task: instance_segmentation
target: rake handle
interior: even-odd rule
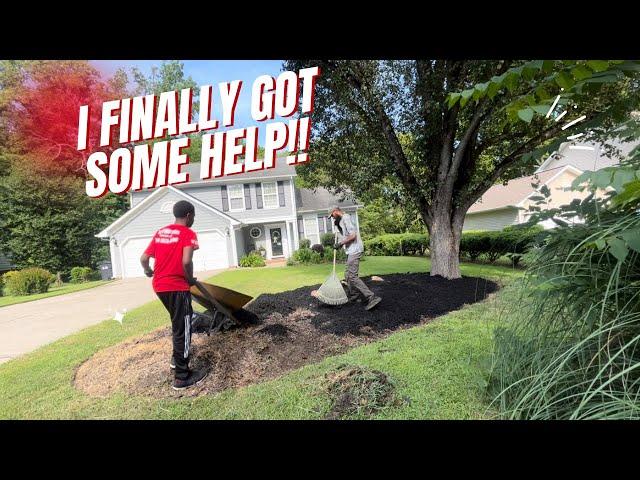
[[[337,251],[334,247],[333,258],[333,273],[335,276],[336,266],[336,257]],[[337,231],[334,236],[334,246],[336,242],[337,244]]]

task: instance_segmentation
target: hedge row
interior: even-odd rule
[[[364,242],[365,250],[368,255],[381,256],[423,255],[429,251],[429,238],[427,234],[411,233],[405,233],[403,234],[387,234],[379,236]]]
[[[541,244],[545,236],[544,229],[538,226],[532,227],[507,227],[501,231],[469,231],[462,234],[460,245],[460,256],[476,262],[481,256],[492,263],[502,256],[508,256],[516,266],[521,257],[533,246]],[[368,255],[383,255],[387,256],[408,255],[423,255],[429,252],[429,236],[425,234],[404,233],[406,234],[387,234],[365,241],[365,250]]]

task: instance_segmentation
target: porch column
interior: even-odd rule
[[[297,216],[295,220],[291,222],[292,224],[293,235],[294,241],[293,250],[297,250],[299,247],[299,233],[298,231]]]

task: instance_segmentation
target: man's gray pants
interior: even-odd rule
[[[359,276],[359,264],[362,253],[357,253],[348,255],[346,264],[345,277],[348,289],[348,296],[351,297],[358,295],[362,296],[367,301],[371,299],[374,295],[374,294],[364,283]]]

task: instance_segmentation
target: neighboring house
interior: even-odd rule
[[[333,229],[327,218],[327,210],[331,204],[338,204],[353,217],[359,232],[357,209],[362,207],[349,200],[341,201],[325,189],[297,189],[294,184],[296,173],[294,168],[280,158],[274,168],[215,179],[199,180],[200,163],[186,165],[182,170],[190,173],[191,182],[178,185],[134,192],[130,192],[131,209],[95,236],[109,240],[113,275],[117,278],[136,277],[144,275],[139,259],[155,231],[173,221],[172,208],[175,202],[183,199],[192,202],[196,209],[194,229],[198,235],[200,248],[194,254],[194,270],[199,271],[237,266],[241,257],[252,250],[263,248],[267,260],[289,258],[298,247],[302,238],[308,238],[312,244],[319,243],[322,234]]]
[[[8,271],[15,269],[15,267],[9,259],[8,257],[1,253],[0,254],[0,275]]]
[[[500,184],[492,186],[468,211],[464,223],[463,230],[500,230],[507,226],[526,222],[530,214],[526,211],[533,202],[529,198],[540,195],[540,188],[544,185],[548,187],[551,193],[546,207],[553,208],[568,204],[575,198],[581,199],[587,196],[588,192],[567,191],[574,179],[587,170],[594,171],[618,164],[620,159],[615,156],[608,156],[606,149],[599,144],[593,143],[574,144],[563,143],[558,151],[551,155],[541,164],[533,175],[513,179],[505,185]],[[634,148],[636,144],[624,143],[613,143],[624,157]],[[546,228],[556,226],[551,220],[540,223]],[[592,150],[582,149],[570,149],[571,145],[593,148]]]

